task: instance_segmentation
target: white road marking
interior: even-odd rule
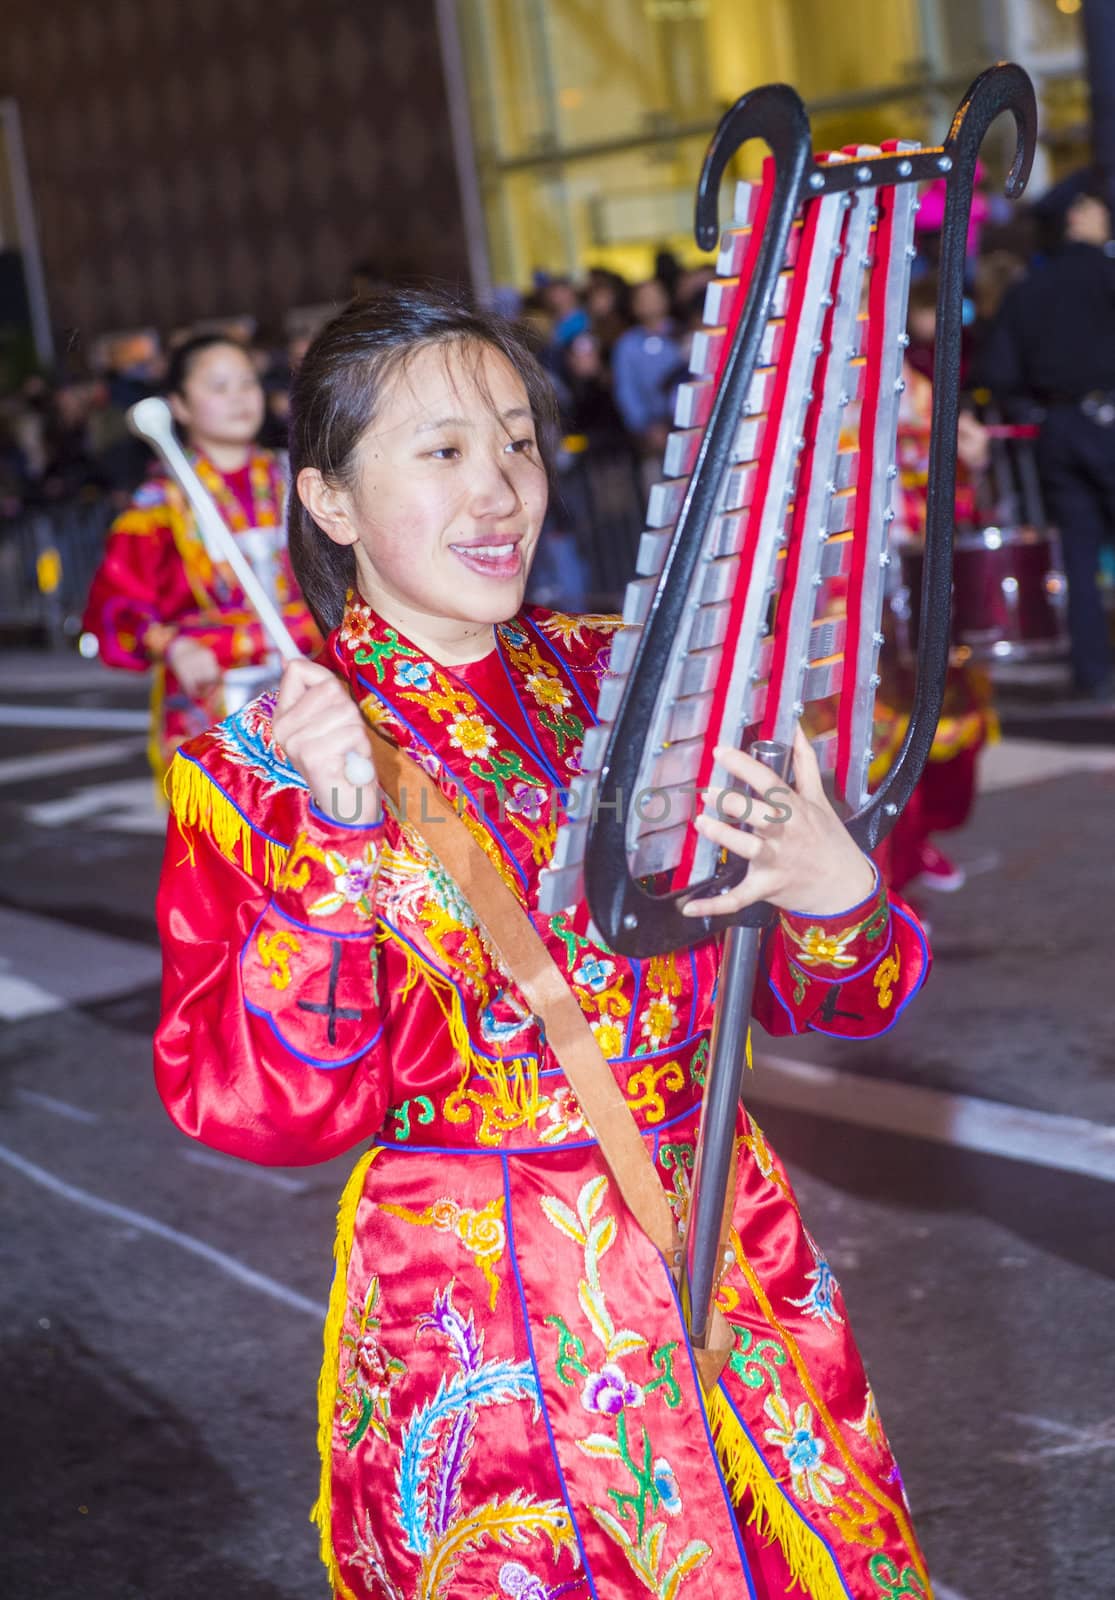
[[[147,711],[126,709],[74,707],[34,706],[0,703],[0,726],[17,727],[117,730],[124,731],[149,730],[150,716]]]
[[[1029,1450],[1006,1454],[1000,1458],[1022,1464],[1049,1458],[1085,1455],[1115,1450],[1115,1417],[1082,1426],[1075,1426],[1042,1417],[1011,1413],[1012,1418],[1056,1442],[1038,1445]]]
[[[32,980],[6,970],[11,966],[7,959],[0,957],[0,1019],[11,1022],[52,1013],[64,1008],[65,1003],[59,996],[37,984]]]
[[[189,1147],[180,1152],[184,1159],[196,1165],[204,1166],[263,1183],[291,1194],[304,1194],[309,1187],[307,1183],[282,1173],[206,1149]]]
[[[1064,1171],[1081,1173],[1103,1181],[1115,1182],[1115,1126],[842,1071],[827,1066],[764,1054],[756,1056],[755,1067],[744,1090],[744,1099],[813,1114],[841,1122],[909,1136]]]
[[[58,919],[0,906],[0,949],[12,954],[0,958],[0,1018],[12,1020],[60,1010],[66,1006],[96,1002],[134,993],[160,979],[162,963],[159,950],[142,943],[76,927]],[[49,988],[37,981],[40,974],[47,980]]]
[[[198,1257],[237,1282],[295,1310],[308,1314],[320,1323],[324,1316],[324,1305],[249,1267],[234,1257],[140,1212],[104,1199],[67,1183],[6,1147],[0,1144],[0,1161],[43,1189],[83,1209],[148,1234]]]
[[[965,1596],[955,1589],[941,1584],[934,1579],[933,1584],[933,1593],[936,1600],[966,1600]]]
[[[156,803],[152,778],[147,776],[85,785],[71,795],[55,800],[26,805],[23,813],[33,825],[49,828],[69,827],[76,822],[84,821],[114,831],[158,835],[165,834],[167,821]]]
[[[1046,781],[1055,781],[1075,772],[1115,770],[1115,747],[1108,745],[1067,745],[1038,740],[1005,738],[981,751],[978,766],[978,787],[981,793]]]
[[[105,741],[95,745],[83,745],[46,753],[0,761],[0,786],[25,782],[36,779],[56,776],[85,769],[106,767],[129,760],[145,749],[145,741],[129,740]]]
[[[43,1093],[23,1087],[16,1087],[14,1094],[15,1098],[26,1104],[47,1110],[66,1119],[90,1125],[99,1123],[101,1119],[99,1114],[74,1105]]]

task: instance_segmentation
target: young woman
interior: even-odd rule
[[[271,647],[230,571],[209,559],[182,490],[160,474],[147,480],[109,531],[104,557],[92,584],[83,627],[98,638],[102,659],[111,666],[142,671],[153,665],[151,762],[160,781],[177,745],[223,717],[222,676],[226,669],[264,664]],[[202,335],[177,349],[168,374],[169,404],[194,456],[194,468],[232,530],[275,529],[275,595],[298,645],[309,652],[321,643],[311,615],[299,596],[281,540],[286,480],[279,457],[253,446],[265,416],[263,390],[246,349],[222,335]]]
[[[322,659],[288,665],[280,689],[180,750],[171,771],[172,819],[159,905],[166,966],[165,1009],[156,1040],[158,1086],[172,1117],[189,1135],[259,1163],[306,1164],[367,1143],[343,1196],[320,1395],[322,1551],[337,1595],[368,1600],[655,1596],[784,1596],[796,1581],[816,1600],[930,1595],[904,1496],[829,1263],[802,1224],[788,1178],[751,1116],[739,1113],[737,1184],[718,1305],[731,1331],[732,1355],[704,1397],[668,1266],[627,1209],[602,1152],[527,1003],[456,884],[438,865],[415,824],[348,783],[345,759],[372,723],[459,812],[536,929],[585,1015],[678,1217],[686,1212],[718,962],[716,942],[650,961],[625,960],[599,944],[583,904],[546,918],[536,910],[538,877],[552,850],[555,799],[575,775],[616,623],[522,608],[523,591],[545,511],[553,400],[539,367],[505,326],[434,296],[399,294],[352,306],[318,334],[293,389],[290,547],[303,590],[328,637]],[[924,980],[929,958],[917,925],[886,893],[828,805],[809,747],[799,739],[793,815],[782,824],[699,823],[752,866],[733,903],[764,897],[787,909],[767,940],[756,1015],[768,1029],[869,1037],[892,1025]],[[740,781],[769,784],[768,771],[739,754],[728,762]]]

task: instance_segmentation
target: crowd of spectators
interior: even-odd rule
[[[581,281],[539,270],[527,291],[501,287],[494,296],[496,309],[530,327],[559,397],[564,437],[558,463],[560,492],[551,513],[535,582],[536,598],[574,605],[614,600],[629,569],[648,487],[659,473],[677,385],[687,375],[692,334],[700,326],[711,265],[690,268],[662,249],[651,277],[636,284],[603,267],[592,267]],[[126,410],[140,396],[158,390],[173,341],[198,330],[196,326],[165,338],[143,331],[104,340],[90,355],[86,370],[51,383],[37,375],[0,401],[0,524],[33,508],[93,499],[111,506],[124,504],[146,472],[150,459],[125,428]],[[995,344],[1001,302],[1070,236],[1076,184],[1027,213],[996,198],[980,176],[969,231],[964,363],[966,384],[978,385],[984,352]],[[290,378],[315,324],[313,310],[288,317],[284,331],[271,339],[246,318],[204,325],[230,327],[252,348],[268,398],[266,445],[283,445]],[[933,369],[935,278],[944,196],[943,182],[922,195],[909,317],[910,361],[928,376]],[[354,267],[350,289],[375,295],[390,277],[373,265]],[[1042,394],[1008,396],[1011,405],[1041,410]]]

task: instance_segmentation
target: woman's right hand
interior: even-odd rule
[[[187,695],[202,699],[219,686],[222,675],[217,657],[209,647],[187,636],[179,635],[171,639],[165,650],[166,664]]]
[[[370,745],[363,717],[343,681],[328,668],[301,657],[288,661],[284,667],[273,722],[273,736],[307,784],[319,811],[344,823],[373,825],[380,819],[380,795],[374,781],[357,789],[346,776],[346,758],[350,751],[370,760]]]

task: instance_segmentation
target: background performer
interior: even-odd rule
[[[110,666],[142,671],[153,665],[151,763],[160,781],[175,749],[184,739],[201,732],[223,715],[222,676],[228,669],[262,665],[268,660],[269,642],[231,572],[209,558],[182,490],[160,472],[139,488],[130,507],[114,522],[87,603],[83,627],[98,637],[102,659]],[[201,335],[177,348],[168,373],[169,402],[193,456],[194,468],[233,533],[272,529],[274,595],[300,648],[311,652],[320,642],[312,617],[298,594],[281,537],[286,483],[282,458],[254,445],[264,417],[264,393],[247,350],[223,335]]]

